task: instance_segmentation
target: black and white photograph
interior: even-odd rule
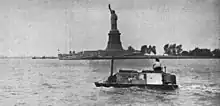
[[[220,106],[220,0],[0,0],[0,106]]]

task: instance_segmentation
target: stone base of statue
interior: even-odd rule
[[[116,30],[109,30],[111,31],[107,34],[109,35],[108,44],[106,50],[107,51],[116,51],[114,52],[119,51],[123,51],[123,47],[122,46],[120,37],[121,33],[120,34],[119,30],[115,29]]]

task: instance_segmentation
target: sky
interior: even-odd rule
[[[209,48],[212,50],[215,48],[220,48],[220,0],[0,0],[0,55],[9,56],[57,56],[57,50],[59,49],[61,53],[65,53],[71,50],[79,51],[86,50],[103,50],[106,48],[108,39],[108,33],[110,30],[110,14],[108,8],[109,3],[118,16],[118,28],[121,33],[121,39],[123,47],[126,50],[129,45],[139,50],[142,45],[155,45],[158,53],[163,53],[163,46],[168,43],[170,44],[174,43],[183,45],[183,49],[186,50],[194,49],[196,47],[205,48]]]

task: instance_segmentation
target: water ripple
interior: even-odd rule
[[[93,82],[105,78],[109,75],[109,61],[70,61],[48,60],[0,60],[1,73],[0,80],[0,106],[71,106],[76,105],[89,106],[118,105],[137,106],[141,105],[154,106],[183,106],[187,105],[191,106],[204,105],[216,106],[219,105],[220,91],[220,81],[219,83],[220,68],[218,64],[220,60],[165,60],[161,61],[167,66],[167,71],[176,74],[177,78],[177,82],[180,86],[179,89],[172,91],[145,89],[133,87],[131,88],[96,88]],[[138,68],[147,68],[151,67],[151,61],[141,60],[135,62],[124,60],[120,60],[116,62],[115,69],[124,68],[135,68],[137,65]]]

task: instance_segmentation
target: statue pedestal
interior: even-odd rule
[[[123,51],[123,49],[120,38],[121,32],[120,34],[119,30],[115,29],[116,30],[109,30],[111,31],[107,34],[109,35],[108,44],[106,50],[106,51],[110,51],[114,52],[119,51]]]

